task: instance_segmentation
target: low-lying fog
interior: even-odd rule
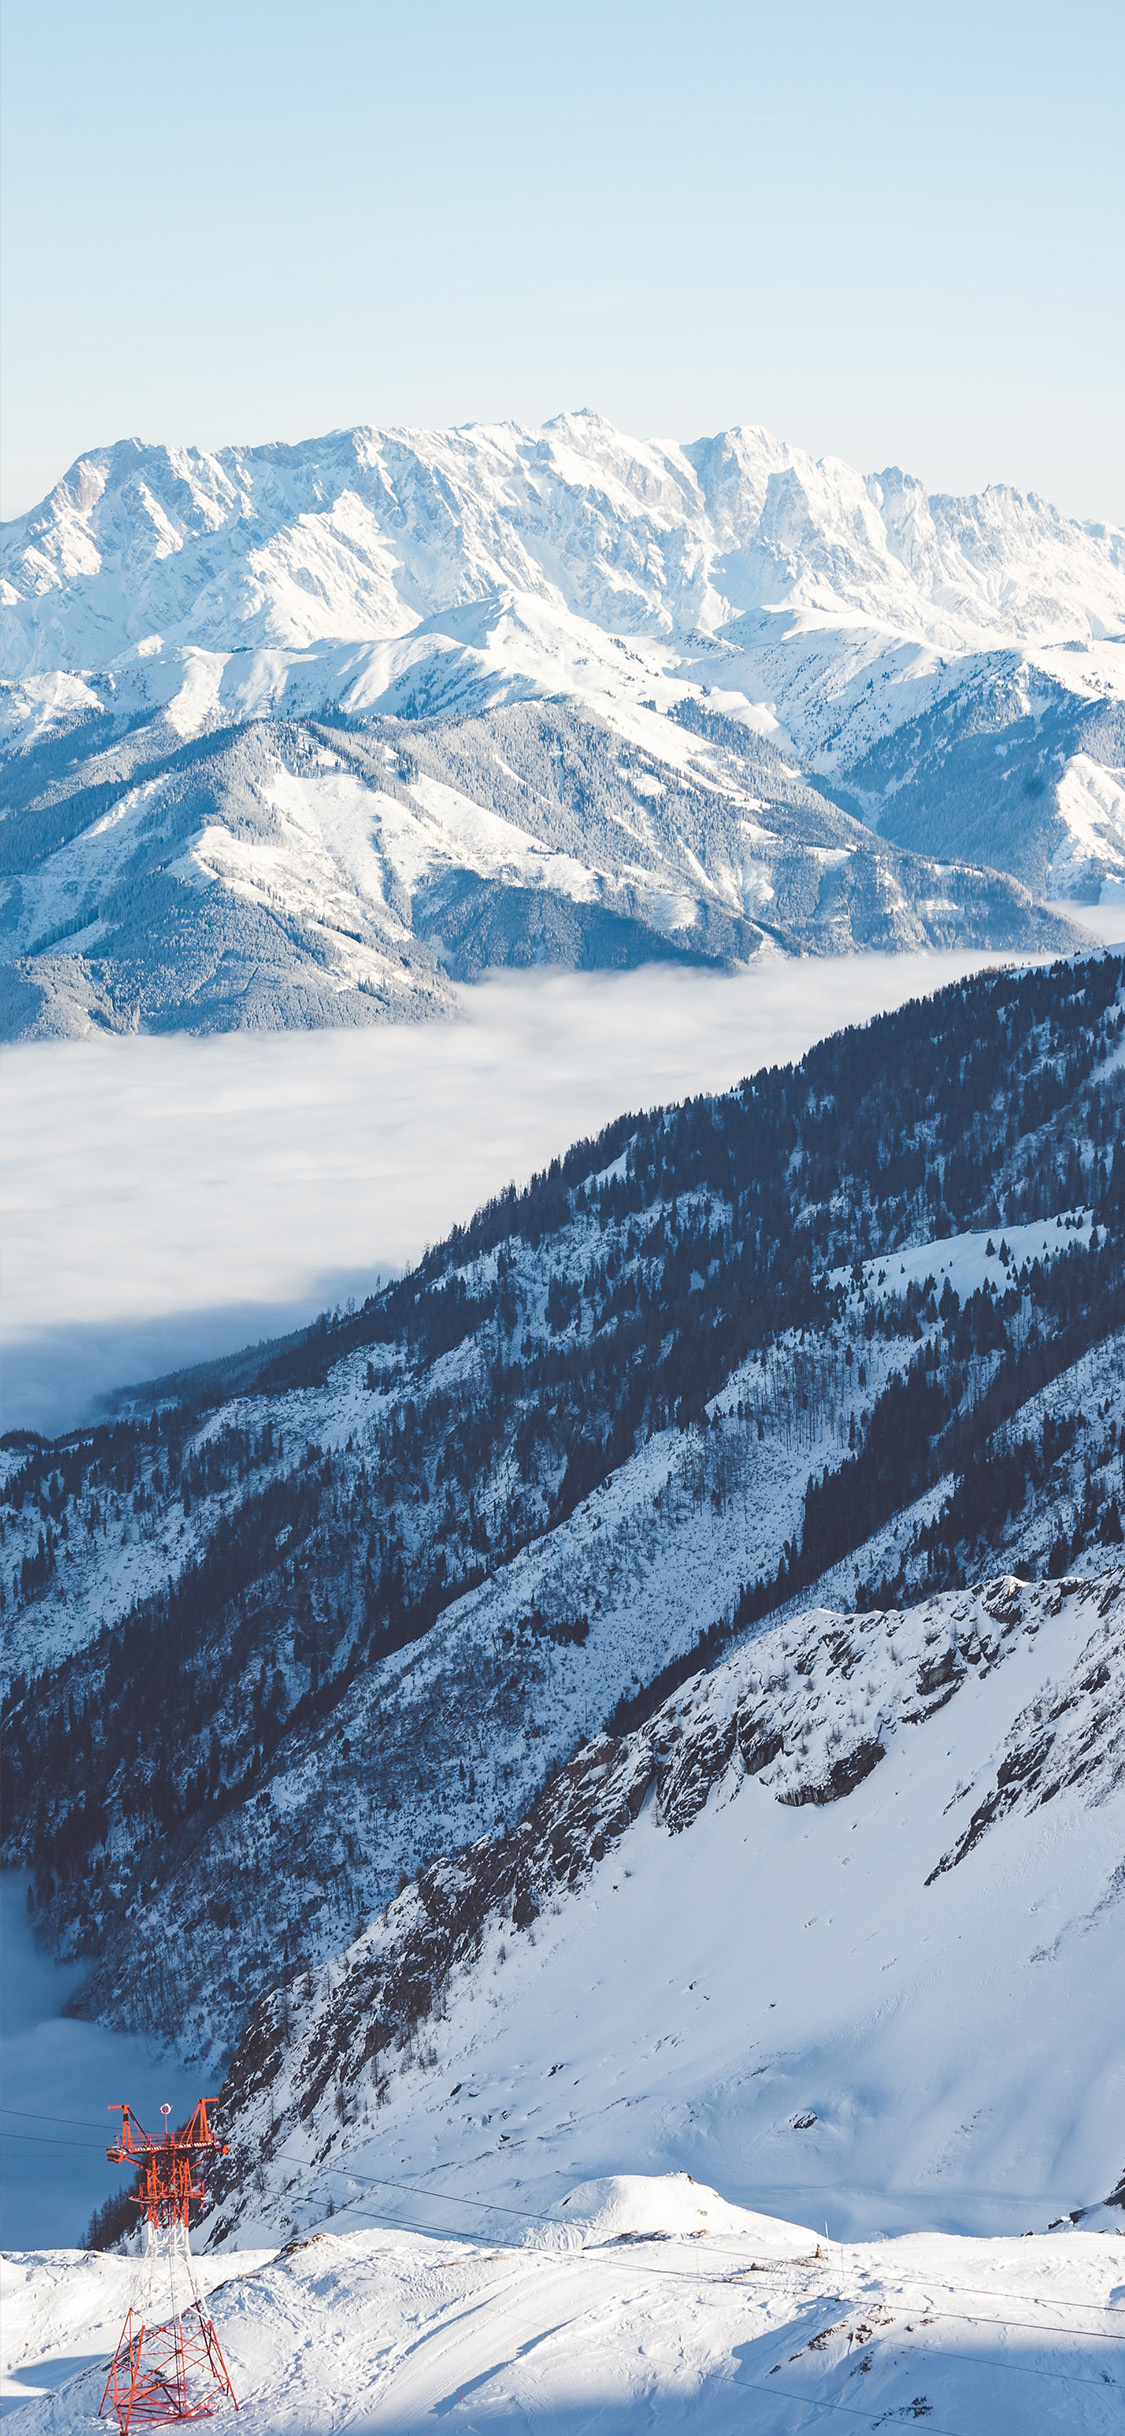
[[[660,966],[609,976],[552,972],[494,978],[462,993],[460,1022],[352,1031],[183,1038],[137,1037],[15,1047],[6,1053],[1,1091],[5,1136],[4,1425],[55,1433],[88,1416],[106,1389],[293,1327],[402,1266],[511,1179],[520,1180],[621,1111],[728,1086],[761,1065],[797,1057],[817,1038],[1003,957],[945,954],[771,962],[737,977]]]

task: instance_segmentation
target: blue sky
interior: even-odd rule
[[[1123,0],[975,0],[740,0],[565,0],[395,0],[4,0],[4,511],[13,514],[39,497],[82,449],[127,433],[205,444],[301,435],[356,421],[537,420],[588,403],[632,430],[686,436],[747,420],[873,468],[896,460],[945,490],[1009,479],[1082,516],[1125,522],[1121,437]]]

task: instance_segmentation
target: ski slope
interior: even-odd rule
[[[834,2421],[855,2428],[922,2422],[938,2436],[1117,2436],[1125,2387],[1125,2242],[1120,2234],[1069,2228],[1030,2240],[964,2241],[930,2234],[850,2246],[725,2204],[712,2190],[681,2177],[626,2177],[575,2190],[565,2226],[512,2225],[497,2243],[405,2233],[391,2225],[341,2235],[329,2227],[277,2254],[246,2253],[210,2264],[211,2305],[239,2400],[237,2424],[249,2436],[327,2436],[330,2430],[414,2432],[444,2420],[466,2431],[529,2425],[549,2436],[611,2436],[640,2427],[797,2436]],[[25,2256],[6,2265],[6,2407],[20,2436],[65,2436],[90,2426],[135,2270],[127,2260],[59,2252]]]

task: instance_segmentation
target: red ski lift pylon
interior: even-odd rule
[[[196,2283],[190,2248],[190,2206],[205,2197],[201,2166],[208,2155],[228,2153],[210,2126],[206,2108],[215,2101],[202,2099],[181,2131],[169,2132],[170,2107],[163,2106],[164,2136],[154,2140],[145,2132],[127,2103],[108,2109],[122,2113],[121,2135],[107,2151],[109,2161],[136,2165],[138,2181],[132,2197],[143,2213],[145,2247],[144,2291],[129,2312],[109,2372],[98,2416],[111,2404],[122,2436],[140,2428],[212,2417],[227,2401],[239,2408],[214,2326]]]

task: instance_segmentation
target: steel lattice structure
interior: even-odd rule
[[[169,2108],[164,2107],[164,2136],[154,2140],[145,2132],[127,2103],[109,2108],[122,2114],[121,2135],[106,2152],[110,2162],[135,2164],[138,2184],[132,2196],[142,2213],[145,2240],[143,2289],[129,2312],[109,2372],[98,2415],[112,2407],[122,2436],[140,2428],[211,2417],[227,2402],[238,2407],[218,2337],[197,2285],[190,2249],[190,2207],[205,2197],[201,2166],[208,2155],[228,2153],[208,2123],[207,2107],[214,2101],[202,2099],[187,2124],[175,2133],[168,2129]]]

